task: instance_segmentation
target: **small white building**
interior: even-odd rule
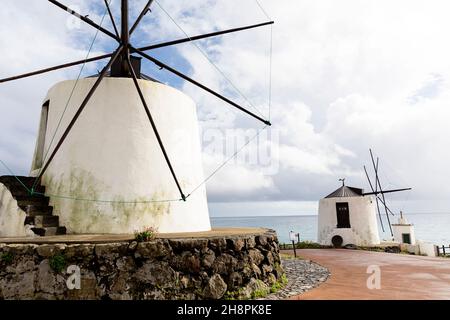
[[[319,204],[318,227],[318,240],[321,245],[333,245],[337,247],[343,246],[350,244],[361,246],[375,246],[380,244],[375,198],[371,195],[364,195],[363,189],[356,188],[343,185],[339,188],[324,198],[320,200]]]
[[[405,217],[404,218],[402,212],[400,212],[400,217],[397,224],[392,224],[392,228],[395,242],[406,244],[415,245],[416,243],[414,227],[414,225],[409,223]]]

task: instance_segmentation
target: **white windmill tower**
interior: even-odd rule
[[[75,16],[117,42],[117,49],[111,53],[0,80],[1,83],[103,59],[110,60],[98,75],[89,78],[59,82],[51,88],[42,104],[40,127],[30,177],[0,176],[0,194],[2,201],[0,207],[0,236],[21,236],[26,232],[25,225],[29,225],[36,234],[45,235],[72,233],[130,233],[152,225],[162,232],[183,232],[206,231],[211,230],[203,174],[196,107],[192,99],[180,91],[147,77],[141,73],[141,59],[146,60],[171,73],[195,85],[270,127],[270,122],[260,117],[215,91],[146,53],[151,50],[211,37],[273,24],[273,21],[238,28],[198,35],[138,48],[131,43],[130,37],[148,12],[154,0],[149,1],[131,28],[129,24],[128,0],[121,0],[121,30],[120,35],[107,0],[105,4],[114,27],[113,33],[55,0],[48,1]]]
[[[411,190],[411,188],[396,189],[383,191],[378,174],[378,169],[379,159],[375,160],[370,149],[370,153],[375,174],[375,180],[374,184],[369,177],[366,167],[364,169],[372,192],[365,192],[360,188],[350,187],[345,185],[345,179],[340,179],[342,186],[324,198],[319,201],[318,234],[318,242],[324,245],[331,245],[338,247],[347,245],[368,246],[375,246],[380,244],[380,239],[377,218],[377,213],[379,218],[381,229],[385,231],[380,209],[380,203],[384,206],[387,220],[392,237],[394,235],[390,221],[389,214],[394,215],[387,205],[385,195],[386,193],[390,193]]]

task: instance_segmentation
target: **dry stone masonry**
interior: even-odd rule
[[[147,242],[129,242],[98,244],[0,244],[0,299],[210,299],[233,298],[253,298],[257,292],[267,291],[284,277],[280,261],[278,242],[275,231],[268,231],[254,235],[188,239],[157,239]],[[80,271],[80,289],[76,288],[76,272],[68,274],[67,269]]]

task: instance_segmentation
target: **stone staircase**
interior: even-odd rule
[[[31,195],[17,179],[18,179],[29,189],[31,189],[35,181],[35,177],[30,177],[20,176],[16,177],[12,176],[0,176],[0,183],[6,186],[11,193],[13,197],[17,202],[19,207],[26,213],[25,225],[30,225],[32,230],[36,235],[43,236],[59,235],[66,234],[66,228],[59,225],[59,217],[54,215],[53,214],[53,207],[49,205],[49,198],[40,194],[46,194],[45,193],[45,187],[40,185],[36,186],[34,191],[39,194],[35,194]]]

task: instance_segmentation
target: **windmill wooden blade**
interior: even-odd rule
[[[369,149],[371,158],[375,173],[375,182],[376,188],[375,186],[375,191],[377,191],[379,186],[381,196],[382,194],[383,203],[385,210],[386,216],[388,223],[391,235],[393,236],[392,226],[391,225],[389,215],[387,208],[386,202],[382,189],[378,174],[378,171],[379,159],[377,156],[376,165],[375,163],[373,154],[371,149]]]
[[[379,197],[378,194],[382,193],[379,191],[375,192],[372,192],[362,193],[363,196],[370,195],[375,195],[378,200],[384,205],[385,205],[387,209],[393,216],[395,215],[392,211],[385,203],[382,198]],[[411,188],[405,188],[405,189],[387,190],[382,192],[384,193],[401,191],[406,190],[411,190]],[[368,176],[367,171],[365,166],[364,165],[364,169],[366,173],[367,178],[372,189],[373,190],[370,179]]]
[[[376,204],[379,218],[381,226],[383,232],[385,231],[381,215],[380,208],[379,210],[378,196],[376,196],[375,201],[376,199]],[[374,193],[374,189],[371,181],[367,171],[366,166],[364,166],[364,170],[370,186],[371,189]]]
[[[275,22],[272,21],[238,28],[231,29],[199,35],[191,37],[174,40],[138,48],[138,50],[142,51],[146,51],[165,47],[197,40],[204,39],[210,37],[246,30],[263,26],[272,24]],[[82,64],[96,61],[112,57],[112,53],[107,54],[86,59],[72,62],[31,72],[23,74],[2,79],[0,79],[0,83],[12,81],[41,74],[66,68]]]
[[[378,178],[377,176],[378,164],[378,158],[377,160],[376,167],[374,167],[375,169],[375,175],[376,173],[375,182],[375,191],[378,191],[378,186],[377,182]],[[380,222],[382,220],[381,215],[378,199],[378,197],[376,197],[377,207],[378,213],[380,218]],[[375,166],[374,162],[372,157],[372,162],[374,165]],[[383,226],[383,232],[385,231]],[[388,223],[389,225],[389,222]]]
[[[150,8],[150,7],[154,1],[155,0],[149,0],[148,2],[133,25],[130,30],[130,35],[134,32],[137,27]]]
[[[81,20],[90,25],[96,29],[116,40],[120,43],[120,37],[118,37],[109,31],[102,27],[97,24],[85,16],[83,16],[66,6],[55,0],[48,0],[48,1]]]
[[[272,21],[262,23],[236,28],[213,32],[205,34],[183,38],[171,41],[158,44],[151,45],[139,48],[140,51],[146,51],[163,47],[194,41],[203,39],[216,36],[247,30],[260,27],[269,25],[274,24],[273,20]]]
[[[391,210],[383,200],[382,198],[381,198],[377,195],[376,197],[386,208],[392,216],[395,216],[394,212]],[[362,194],[365,195],[367,194]]]
[[[380,187],[380,191],[382,192],[381,186],[379,183],[378,170],[379,162],[379,158],[377,158],[376,163],[375,165],[375,163],[372,151],[373,150],[369,149],[373,166],[374,167],[375,175],[375,191],[378,191],[378,187]],[[386,214],[386,216],[388,224],[391,234],[393,234],[392,232],[392,228],[390,222],[387,210],[386,207],[387,209],[386,203],[384,197],[382,202],[384,206]]]
[[[386,202],[385,197],[383,192],[381,192],[382,200],[383,198],[383,203],[385,210],[386,216],[390,230],[392,236],[393,236],[393,232],[389,216],[388,209]],[[380,191],[382,191],[382,187],[377,173],[376,176],[377,181]],[[378,157],[377,159],[377,171],[378,169]]]
[[[53,71],[70,67],[86,63],[100,60],[112,57],[113,53],[112,53],[81,60],[72,62],[56,66],[43,69],[23,74],[15,76],[2,79],[0,79],[0,83],[2,83],[16,80],[41,74]]]
[[[137,77],[131,63],[130,59],[128,57],[127,62],[128,66],[131,72],[132,78],[140,98],[155,135],[157,139],[159,145],[164,156],[166,162],[173,177],[181,196],[182,201],[186,201],[186,197],[183,192],[174,170],[167,153],[161,138],[157,129],[156,125],[150,112],[144,96],[138,82]]]
[[[385,231],[384,226],[381,215],[380,207],[379,206],[378,198],[377,196],[375,200],[376,200],[377,211],[378,213],[381,226],[383,232]]]
[[[411,188],[403,188],[399,189],[383,190],[380,191],[372,192],[363,193],[363,195],[374,195],[390,193],[405,191],[408,191],[413,189]]]
[[[116,23],[110,8],[110,3],[109,5],[108,0],[104,0],[105,5],[107,9],[109,16],[117,38],[120,38],[120,35],[118,31]]]
[[[187,76],[171,67],[152,57],[138,49],[131,47],[131,50],[137,53],[143,57],[154,63],[158,66],[172,73],[193,84],[208,92],[247,114],[269,126],[271,126],[271,123],[269,121],[262,118],[244,108],[236,103],[214,91],[211,89]]]

